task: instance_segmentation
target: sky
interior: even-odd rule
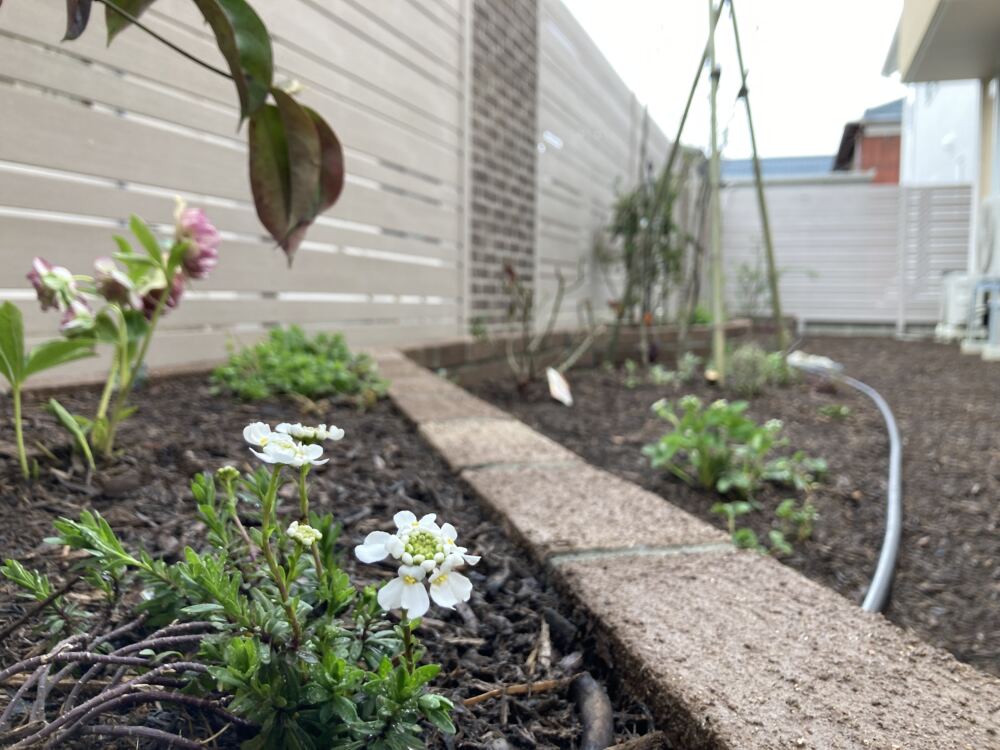
[[[902,0],[737,0],[736,6],[759,151],[762,157],[835,154],[845,123],[859,118],[865,109],[905,96],[905,86],[880,74],[902,9]],[[708,34],[708,3],[704,0],[563,0],[670,139],[674,137]],[[719,102],[719,132],[725,131],[725,158],[748,158],[751,149],[742,102],[736,102],[739,74],[728,9],[717,30],[717,49],[722,72]],[[708,79],[703,76],[682,141],[691,145],[706,147],[709,139]]]

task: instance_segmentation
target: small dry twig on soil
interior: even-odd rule
[[[666,735],[662,732],[656,731],[641,737],[635,738],[613,746],[613,750],[666,750],[667,746],[667,742]]]
[[[545,680],[529,683],[523,683],[492,689],[481,694],[465,699],[462,704],[467,707],[476,705],[491,699],[507,695],[529,695],[561,689],[574,681],[575,677]]]

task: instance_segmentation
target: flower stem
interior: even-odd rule
[[[404,609],[401,621],[401,627],[403,631],[403,642],[404,648],[403,657],[403,661],[411,675],[415,670],[414,647],[412,636],[412,625],[407,613]]]
[[[134,385],[137,374],[141,368],[147,354],[158,322],[166,307],[173,281],[173,275],[177,270],[168,268],[164,275],[166,280],[165,285],[150,320],[148,329],[135,360],[130,367],[123,367],[123,375],[119,390],[109,417],[107,429],[100,449],[105,458],[109,457],[113,449],[116,431],[129,396]],[[127,363],[127,350],[123,350],[121,354],[122,362]]]
[[[304,464],[300,469],[299,483],[300,509],[300,523],[309,524],[309,509],[308,490],[306,478],[311,468],[310,464]],[[314,541],[311,545],[311,551],[316,573],[317,581],[322,581],[323,568],[318,543]]]
[[[113,391],[117,378],[119,366],[120,352],[116,349],[105,385],[103,389],[96,415],[97,421],[105,419],[110,402],[111,395]]]
[[[278,488],[281,469],[281,464],[273,467],[271,478],[263,504],[261,532],[262,540],[262,550],[272,576],[278,588],[283,607],[293,631],[292,648],[296,651],[301,640],[301,629],[294,610],[289,599],[288,589],[282,571],[277,562],[270,544],[270,536],[272,532],[273,513]]]
[[[22,471],[23,477],[29,480],[30,474],[24,443],[22,419],[21,392],[20,385],[11,385],[13,403],[15,430],[19,461]]]

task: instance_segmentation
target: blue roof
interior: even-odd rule
[[[901,122],[902,118],[904,99],[901,98],[875,107],[865,109],[862,119],[863,122]]]
[[[762,175],[765,179],[779,177],[811,177],[829,174],[832,170],[834,161],[834,155],[828,155],[761,158]],[[721,165],[721,174],[723,179],[752,179],[754,175],[752,163],[752,159],[724,159]]]

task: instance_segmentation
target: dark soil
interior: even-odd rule
[[[843,362],[847,373],[874,387],[889,401],[904,440],[904,531],[901,555],[887,617],[967,662],[1000,675],[1000,365],[961,355],[954,346],[873,338],[821,338],[804,341],[804,350]],[[828,460],[830,471],[811,499],[821,515],[812,536],[783,561],[859,603],[873,573],[884,530],[884,504],[887,476],[888,442],[881,416],[867,398],[843,386],[831,391],[827,384],[806,381],[753,398],[749,413],[761,422],[774,417],[783,420],[791,449]],[[640,448],[665,433],[667,425],[650,412],[652,402],[693,392],[707,400],[730,395],[701,382],[674,390],[647,385],[627,390],[620,374],[591,370],[570,373],[575,405],[570,410],[548,398],[546,389],[537,384],[521,397],[508,383],[485,384],[474,391],[600,466],[653,490],[675,504],[723,528],[725,524],[708,510],[718,496],[651,470]],[[758,498],[765,509],[740,519],[765,539],[775,507],[790,491],[771,487]],[[822,417],[819,408],[830,404],[846,404],[852,413],[843,421]]]
[[[429,659],[443,665],[436,687],[457,702],[495,687],[560,677],[588,668],[600,677],[604,668],[589,656],[587,629],[560,616],[560,602],[519,547],[513,545],[408,423],[387,401],[362,414],[351,407],[331,404],[318,415],[305,414],[290,400],[247,405],[211,393],[203,376],[154,381],[135,398],[142,410],[120,430],[121,457],[88,483],[81,466],[70,462],[67,449],[54,450],[58,462],[43,456],[41,478],[29,486],[21,482],[10,444],[0,447],[0,558],[19,557],[26,565],[65,575],[69,563],[59,550],[43,543],[56,516],[76,517],[85,507],[99,510],[132,547],[143,544],[154,554],[172,558],[186,545],[198,546],[200,534],[188,485],[193,473],[230,463],[249,470],[252,458],[240,434],[248,421],[332,422],[347,430],[347,437],[328,451],[332,461],[311,473],[313,507],[319,512],[331,511],[344,525],[342,542],[348,551],[371,530],[386,528],[396,510],[409,509],[419,514],[434,512],[457,527],[471,550],[484,556],[481,564],[469,572],[476,589],[465,615],[436,608],[429,613],[423,635]],[[456,710],[457,737],[430,735],[431,748],[576,748],[581,724],[566,688],[533,696],[507,697]],[[42,408],[42,396],[29,396],[26,408],[28,439],[50,447],[65,444],[65,438]],[[653,723],[644,707],[614,696],[618,737],[623,739],[652,730]],[[22,627],[0,645],[0,667],[28,654],[39,640],[30,627]],[[0,628],[24,612],[24,605],[5,582],[0,582]],[[97,394],[85,389],[56,395],[72,412],[92,413]],[[553,649],[550,666],[531,666],[545,621],[551,621]],[[377,581],[377,568],[359,565],[348,552],[343,565],[357,583]],[[0,407],[0,425],[12,424],[6,400]]]

